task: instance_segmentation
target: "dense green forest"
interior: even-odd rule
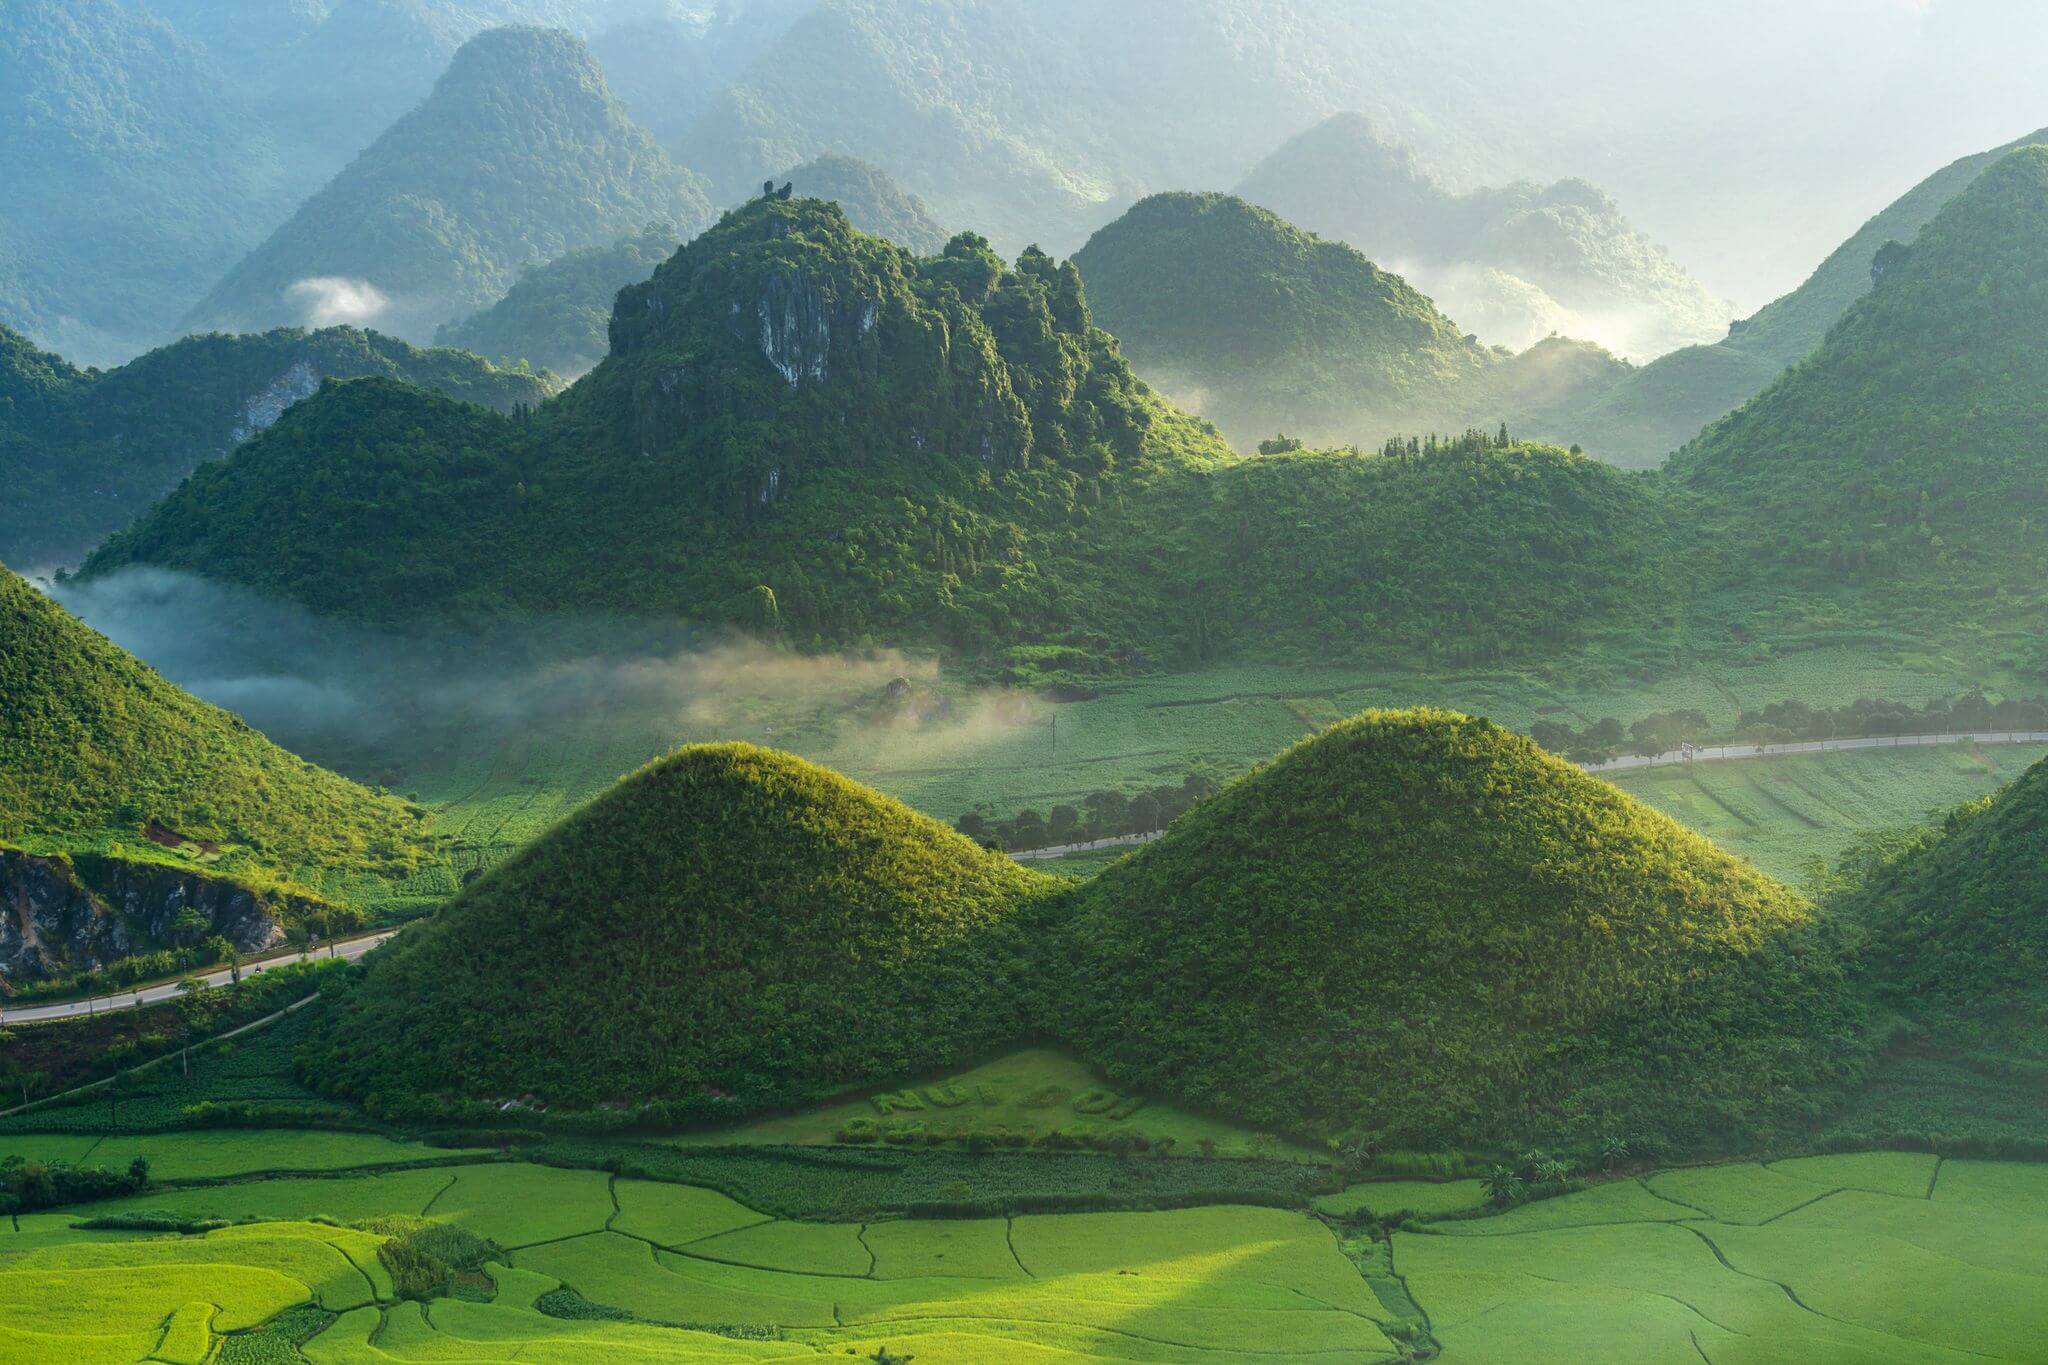
[[[593,368],[606,354],[614,300],[623,287],[646,280],[679,245],[675,228],[660,224],[608,246],[586,248],[526,269],[502,299],[460,323],[443,324],[436,333],[436,344],[461,348],[508,363],[520,361],[573,379]],[[837,202],[857,229],[892,241],[920,256],[939,255],[948,236],[917,197],[906,194],[880,169],[848,157],[822,157],[777,178],[802,196]]]
[[[0,151],[0,318],[53,347],[97,364],[112,363],[165,336],[178,315],[292,204],[278,183],[283,166],[275,136],[256,121],[206,54],[146,6],[54,0],[10,0],[0,30]]]
[[[462,894],[434,921],[408,933],[383,955],[303,1064],[320,1083],[393,1115],[463,1106],[487,1095],[532,1094],[557,1107],[658,1103],[675,1119],[705,1119],[968,1063],[1031,1030],[1025,915],[1062,883],[1025,869],[887,798],[804,761],[741,744],[687,748],[636,773]]]
[[[435,326],[495,302],[515,283],[520,269],[579,248],[606,245],[653,222],[671,222],[687,235],[709,219],[708,205],[694,176],[676,166],[614,100],[586,47],[567,33],[536,29],[495,29],[466,42],[424,103],[395,123],[229,273],[187,317],[193,327],[245,330],[308,321],[309,310],[347,306],[366,320],[417,341],[432,337]],[[324,301],[343,288],[345,304]]]
[[[866,233],[885,238],[920,256],[939,255],[952,235],[919,196],[907,192],[888,173],[869,163],[850,156],[824,154],[775,177],[777,183],[790,184],[799,197],[837,202],[855,227]]]
[[[834,205],[767,197],[737,211],[619,298],[609,359],[565,395],[519,421],[376,381],[330,386],[224,462],[204,468],[156,511],[96,553],[89,574],[136,562],[184,567],[288,595],[318,610],[380,620],[471,618],[597,605],[630,613],[676,612],[809,645],[872,642],[942,644],[985,658],[1017,645],[1046,645],[1101,668],[1166,663],[1279,644],[1326,652],[1492,658],[1669,617],[1660,506],[1639,485],[1589,460],[1490,436],[1245,461],[1135,380],[1111,338],[1093,326],[1078,272],[1030,252],[1009,268],[972,236],[925,260],[855,231]]]
[[[190,696],[64,612],[11,572],[0,571],[0,753],[0,839],[36,851],[99,848],[145,857],[161,857],[166,841],[207,850],[208,869],[258,881],[326,873],[403,873],[425,857],[423,812],[327,773],[275,746],[235,717]]]
[[[502,370],[452,351],[420,351],[400,340],[351,328],[283,329],[260,335],[192,337],[150,352],[111,372],[81,371],[0,324],[0,481],[13,495],[0,504],[0,558],[28,567],[75,561],[110,533],[127,524],[202,462],[221,456],[330,377],[384,376],[506,411],[545,400],[549,386],[534,374]]]
[[[1369,1143],[1396,1146],[1535,1140],[1590,1148],[1613,1136],[1638,1144],[1768,1141],[1823,1113],[1868,1061],[1860,1015],[1828,933],[1803,899],[1636,801],[1489,723],[1438,711],[1367,713],[1308,740],[1194,809],[1161,840],[1113,866],[1080,892],[1069,951],[1079,965],[1062,1014],[1083,1049],[1121,1082],[1271,1125],[1332,1131],[1360,1124]]]

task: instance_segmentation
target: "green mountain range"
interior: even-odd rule
[[[826,769],[745,745],[688,748],[631,776],[455,899],[444,912],[383,952],[312,1058],[323,1085],[345,1094],[376,1094],[381,1111],[399,1114],[492,1095],[532,1094],[565,1108],[662,1101],[677,1118],[702,1118],[813,1098],[856,1084],[964,1066],[1030,1030],[1022,916],[1060,885]],[[587,1028],[590,1010],[602,1000],[606,1026]]]
[[[1340,114],[1293,138],[1258,164],[1236,193],[1316,233],[1344,242],[1401,273],[1484,340],[1519,350],[1557,334],[1593,341],[1626,356],[1644,359],[1722,335],[1733,313],[1627,221],[1611,197],[1582,179],[1541,186],[1527,182],[1455,193],[1444,188],[1408,148],[1387,141],[1363,114]]]
[[[115,364],[167,335],[178,316],[291,206],[279,187],[279,147],[207,56],[144,7],[93,0],[11,0],[0,26],[0,314],[44,344],[94,364]]]
[[[383,620],[489,617],[576,606],[738,625],[802,645],[878,641],[943,645],[989,659],[1027,645],[1100,669],[1277,645],[1484,660],[1668,615],[1660,511],[1644,489],[1588,459],[1479,437],[1370,454],[1342,451],[1246,461],[1134,379],[1111,338],[1092,326],[1078,271],[1031,252],[1008,268],[971,235],[926,260],[854,230],[836,205],[768,197],[736,211],[618,299],[606,362],[523,421],[375,380],[330,386],[223,462],[209,467],[90,560],[88,574],[142,562],[182,567],[292,597],[319,611]],[[1550,568],[1544,582],[1525,572],[1532,555]]]
[[[2048,557],[2048,496],[2041,479],[2048,448],[2034,396],[2048,383],[2048,356],[2038,342],[2048,318],[2048,147],[2029,147],[2005,156],[1949,202],[1908,246],[1888,245],[1875,260],[1876,286],[1837,322],[1815,353],[1673,458],[1671,475],[1701,499],[1702,518],[1716,527],[1734,578],[1770,573],[1770,593],[1801,588],[1877,602],[1893,622],[1953,620],[1964,601],[1980,626],[2007,621],[2024,630]]]
[[[1351,246],[1303,231],[1268,211],[1231,196],[1171,194],[1150,197],[1095,234],[1077,256],[1098,322],[1115,336],[1140,374],[1187,407],[1217,423],[1242,450],[1283,430],[1315,444],[1379,444],[1390,435],[1417,430],[1455,430],[1507,420],[1544,436],[1567,432],[1561,416],[1614,382],[1628,368],[1594,346],[1553,338],[1521,356],[1479,344],[1403,279],[1380,269]]]
[[[520,269],[576,249],[609,244],[654,222],[669,222],[689,234],[709,218],[708,207],[694,177],[679,168],[623,112],[583,44],[564,32],[499,28],[465,43],[425,101],[385,132],[227,275],[187,318],[193,327],[241,330],[307,322],[368,322],[423,342],[437,325],[494,302],[515,283]]]
[[[472,357],[448,351],[421,351],[395,339],[350,328],[191,337],[109,371],[81,371],[0,324],[0,480],[12,493],[0,506],[0,555],[27,567],[75,562],[107,535],[131,521],[197,467],[272,423],[288,406],[314,392],[324,378],[379,375],[434,389],[504,411],[542,401],[550,390],[534,375],[498,370]]]

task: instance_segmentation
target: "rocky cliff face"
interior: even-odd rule
[[[283,917],[315,908],[312,903],[265,893],[200,873],[104,858],[74,860],[0,848],[0,981],[24,982],[92,969],[129,955],[172,945],[181,939],[175,924],[186,909],[196,910],[207,926],[187,940],[219,936],[244,953],[271,948],[284,939]]]

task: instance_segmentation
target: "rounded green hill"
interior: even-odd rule
[[[323,1084],[366,1097],[388,1112],[438,1108],[436,1099],[529,1096],[556,1108],[661,1102],[677,1117],[725,1114],[962,1063],[1028,1031],[1018,916],[1059,885],[846,778],[787,755],[738,744],[686,748],[634,774],[458,897],[437,918],[382,949],[308,1065]]]
[[[2048,763],[2036,765],[2000,794],[1956,809],[1940,826],[1879,867],[1845,899],[1847,912],[1868,929],[1863,966],[1880,993],[1930,1024],[1938,1035],[1973,1046],[2020,1053],[2048,1062]]]
[[[1066,996],[1063,1025],[1114,1080],[1277,1128],[1333,1134],[1356,1129],[1392,1145],[1595,1142],[1606,1137],[1697,1146],[1782,1132],[1825,1104],[1861,1069],[1860,1012],[1805,900],[1667,819],[1490,723],[1439,711],[1369,712],[1301,744],[1184,817],[1167,836],[1082,889],[1070,928],[1079,972]]]

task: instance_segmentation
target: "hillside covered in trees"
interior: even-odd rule
[[[1520,355],[1478,343],[1403,278],[1380,269],[1352,246],[1308,233],[1266,210],[1227,195],[1168,194],[1150,197],[1095,234],[1077,256],[1099,324],[1116,336],[1137,371],[1176,400],[1218,424],[1242,451],[1283,430],[1312,444],[1377,446],[1392,433],[1494,425],[1504,419],[1546,437],[1566,435],[1568,415],[1629,368],[1594,345],[1554,338]]]
[[[944,644],[985,658],[1019,645],[1057,645],[1100,668],[1189,659],[1275,644],[1495,658],[1667,614],[1660,511],[1644,489],[1588,459],[1484,437],[1246,462],[1135,379],[1110,337],[1093,327],[1078,271],[1031,252],[1009,267],[970,235],[926,261],[853,229],[836,206],[769,196],[736,211],[618,299],[608,360],[561,397],[520,421],[374,380],[331,386],[101,548],[88,573],[142,562],[189,568],[295,598],[317,610],[382,621],[496,617],[577,605],[735,625],[804,645],[873,642]],[[1552,568],[1542,583],[1522,571],[1533,556]]]
[[[1973,614],[1984,624],[2033,609],[2048,556],[2048,500],[2040,473],[2047,444],[2033,398],[2048,384],[2048,360],[2038,342],[2048,318],[2048,148],[2030,147],[2007,155],[1943,208],[1910,246],[1889,245],[1875,260],[1876,286],[1831,329],[1818,351],[1674,458],[1672,476],[1699,496],[1731,558],[1725,572],[1738,579],[1767,564],[1802,588],[1836,598],[1877,602],[1891,620],[1950,618],[1960,596],[1981,603]]]
[[[495,368],[466,354],[417,350],[400,340],[351,328],[285,329],[258,335],[192,337],[148,353],[112,371],[82,371],[0,324],[0,481],[11,493],[0,505],[0,557],[27,568],[74,562],[172,488],[200,463],[223,455],[331,377],[384,376],[508,412],[546,399],[550,390],[538,376]]]

